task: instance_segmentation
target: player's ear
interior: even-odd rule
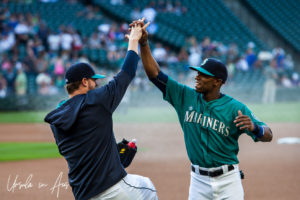
[[[221,87],[223,83],[221,79],[215,79],[215,86],[217,87]]]
[[[84,87],[88,87],[88,79],[87,78],[83,78],[81,82],[81,83],[83,86]]]

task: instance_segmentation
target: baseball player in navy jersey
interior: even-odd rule
[[[158,200],[155,188],[149,178],[136,175],[127,174],[121,163],[113,131],[112,120],[112,115],[122,99],[128,86],[134,77],[136,72],[137,64],[139,59],[138,52],[138,41],[142,34],[141,27],[137,25],[132,28],[129,38],[128,51],[124,63],[119,73],[106,85],[96,89],[96,79],[105,77],[95,73],[91,66],[85,63],[78,63],[71,66],[66,73],[66,88],[70,98],[60,103],[56,109],[51,112],[45,117],[45,121],[50,124],[60,153],[67,160],[69,171],[69,182],[76,200],[135,200],[139,199],[144,200]]]
[[[148,35],[147,31],[143,28],[143,34],[140,40],[140,44],[141,56],[145,71],[148,77],[163,94],[163,98],[171,104],[176,110],[181,127],[183,131],[187,153],[191,163],[191,178],[189,192],[189,200],[221,199],[238,200],[244,199],[244,194],[239,170],[237,154],[239,150],[238,139],[241,134],[246,133],[255,141],[270,142],[272,139],[272,133],[270,128],[264,123],[258,120],[248,108],[242,103],[227,95],[221,93],[220,89],[227,79],[227,70],[225,65],[217,59],[210,58],[205,60],[199,67],[189,67],[197,72],[195,89],[188,87],[177,82],[162,72],[159,66],[152,56],[150,48],[147,41]],[[143,25],[143,22],[138,21],[134,21],[130,26],[137,24]]]

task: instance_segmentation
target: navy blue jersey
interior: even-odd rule
[[[86,94],[77,95],[67,101],[51,112],[45,117],[45,121],[51,124],[51,128],[53,132],[60,154],[67,160],[69,169],[69,182],[76,200],[87,200],[97,195],[115,184],[125,177],[126,173],[120,161],[113,130],[112,114],[119,104],[129,84],[135,75],[137,64],[139,57],[134,51],[128,51],[124,64],[120,72],[107,84],[99,88],[90,91]]]

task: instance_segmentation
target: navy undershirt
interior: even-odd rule
[[[150,79],[151,82],[156,85],[156,87],[162,91],[164,96],[165,96],[166,92],[166,87],[168,79],[168,76],[161,71],[160,71],[157,77],[153,78]]]

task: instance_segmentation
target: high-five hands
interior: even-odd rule
[[[138,25],[142,27],[143,27],[142,30],[142,35],[139,41],[140,45],[143,46],[146,44],[147,44],[148,36],[148,31],[147,33],[146,28],[149,26],[150,22],[148,22],[145,26],[144,22],[145,18],[143,18],[141,19],[133,21],[130,25],[129,23],[129,31],[131,31],[132,27],[136,26],[134,25]]]
[[[129,27],[130,34],[129,35],[127,34],[124,36],[129,40],[140,40],[142,36],[144,30],[145,31],[147,30],[145,29],[149,26],[150,22],[149,22],[146,24],[144,24],[144,22],[145,18],[143,18],[136,21],[132,21],[134,22],[129,25],[130,29]]]
[[[244,130],[244,129],[252,132],[253,131],[255,130],[255,126],[253,122],[252,121],[249,116],[245,115],[244,116],[240,110],[238,112],[238,116],[235,118],[234,123],[235,123],[237,127],[239,127],[240,130]]]

